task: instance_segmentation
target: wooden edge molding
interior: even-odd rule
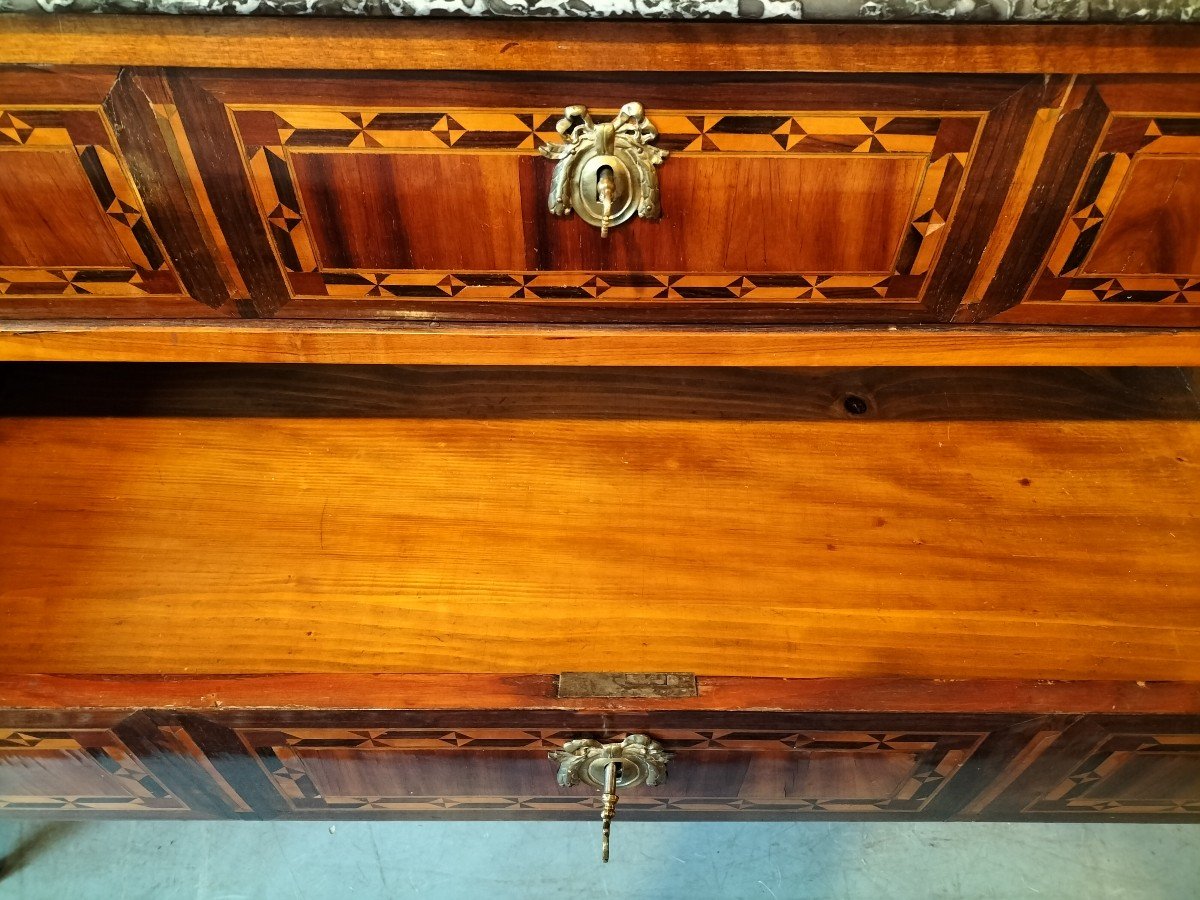
[[[504,20],[271,19],[244,17],[22,15],[0,15],[0,64],[107,66],[155,66],[348,70],[725,71],[863,72],[1052,74],[1200,73],[1200,28],[1188,25],[1015,25],[707,23]],[[628,53],[629,45],[641,45],[645,52]]]
[[[670,366],[908,366],[929,365],[996,366],[1200,366],[1200,329],[1077,328],[984,326],[902,326],[754,328],[523,326],[427,326],[299,323],[155,324],[63,323],[0,323],[0,361],[188,362],[449,365]]]
[[[1011,713],[1046,714],[1200,714],[1200,683],[1168,682],[974,680],[924,680],[901,678],[829,678],[807,679],[728,677],[698,677],[698,695],[673,698],[616,699],[558,698],[554,675],[278,674],[271,675],[201,676],[0,675],[0,709],[284,709],[529,709],[590,711],[731,710],[818,712]]]

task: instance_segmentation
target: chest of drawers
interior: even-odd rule
[[[1200,358],[1200,46],[1188,27],[980,28],[268,22],[0,17],[0,588],[0,812],[39,816],[322,817],[594,817],[596,790],[557,782],[552,755],[576,741],[646,735],[672,755],[666,780],[622,793],[621,816],[1189,821],[1200,813],[1200,491],[1194,370]]]

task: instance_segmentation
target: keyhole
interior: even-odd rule
[[[597,198],[601,206],[602,215],[601,220],[601,237],[607,236],[611,222],[615,201],[615,179],[613,170],[611,166],[604,165],[597,168]]]
[[[612,764],[616,780],[619,782],[622,776],[623,767],[621,762],[617,761]]]
[[[597,171],[596,183],[597,195],[597,200],[603,203],[607,191],[610,201],[615,190],[615,178],[613,170],[611,166],[603,165]]]

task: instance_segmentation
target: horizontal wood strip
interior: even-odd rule
[[[778,368],[719,367],[353,366],[253,364],[16,363],[0,366],[0,416],[242,418],[251,417],[541,420],[573,419],[779,421],[879,421],[1179,420],[1200,418],[1200,396],[1188,390],[1185,371],[1175,368],[960,367]]]
[[[330,363],[335,364],[649,366],[678,365],[731,366],[826,366],[927,365],[979,366],[1200,366],[1200,330],[964,327],[818,327],[789,329],[641,328],[553,326],[480,326],[458,327],[279,324],[151,324],[9,323],[0,325],[0,361],[195,362]]]
[[[146,66],[384,70],[715,71],[1029,73],[1200,73],[1200,35],[1190,26],[1104,25],[988,25],[655,23],[651,22],[322,20],[146,16],[77,16],[9,15],[0,20],[0,64]]]
[[[629,711],[634,714],[657,710],[818,712],[1080,714],[1200,714],[1200,682],[1047,681],[991,679],[964,680],[881,678],[786,679],[774,678],[701,677],[698,696],[668,699],[556,699],[555,675],[522,674],[510,675],[279,674],[267,675],[168,677],[27,675],[0,676],[0,709],[187,709],[215,711],[237,709],[408,709]]]

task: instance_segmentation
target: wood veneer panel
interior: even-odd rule
[[[215,316],[230,298],[211,251],[211,239],[195,216],[201,200],[181,183],[173,143],[165,134],[171,127],[173,108],[154,74],[86,68],[0,67],[0,274],[0,317],[138,318]]]
[[[56,719],[39,712],[0,710],[0,815],[75,817],[103,817],[107,815],[148,815],[156,817],[182,817],[210,807],[202,798],[195,808],[182,796],[195,791],[177,793],[171,782],[160,779],[161,768],[142,755],[148,750],[151,756],[156,750],[125,725],[129,722],[124,713],[114,715],[103,713]]]
[[[568,813],[590,811],[590,803],[571,802],[569,798],[589,798],[594,794],[586,785],[554,790],[547,782],[552,770],[545,757],[547,747],[560,746],[559,733],[517,730],[471,730],[457,746],[389,730],[297,729],[293,732],[244,730],[240,735],[253,746],[289,809],[335,813],[361,810],[406,812],[438,810],[437,797],[455,797],[450,805],[498,809],[515,807],[514,796],[529,808]],[[814,729],[800,739],[813,749],[792,749],[797,737],[782,731],[753,733],[735,732],[713,750],[694,748],[707,742],[701,733],[655,731],[674,756],[668,786],[626,797],[627,810],[661,811],[661,805],[682,800],[691,811],[741,812],[744,800],[758,812],[813,812],[813,797],[822,799],[822,811],[847,814],[935,813],[947,805],[939,789],[955,778],[984,735],[897,735],[896,746],[882,746],[875,735],[875,749],[854,750],[855,745],[871,748],[872,735],[861,732],[831,732]],[[934,768],[943,776],[932,785],[921,784],[920,771]],[[435,749],[411,749],[412,743]]]
[[[614,71],[655,69],[670,71],[933,72],[1059,73],[1064,72],[1196,72],[1200,47],[1190,26],[1108,25],[1028,25],[997,29],[993,24],[932,27],[926,24],[803,25],[715,23],[435,21],[196,20],[149,17],[71,17],[52,19],[37,15],[6,15],[0,33],[0,63],[280,68],[299,65],[321,69],[441,69]],[[653,49],[647,54],[628,51],[640,41]]]
[[[228,129],[227,111],[209,95],[187,79],[170,78],[170,93],[182,117],[185,111],[191,125],[187,135],[191,154],[212,208],[217,216],[239,223],[239,231],[225,237],[232,259],[249,294],[238,308],[243,315],[252,316],[273,311],[287,302],[286,286],[276,270],[277,262],[259,232],[263,227],[255,215],[245,171],[237,162],[237,146]]]
[[[1196,78],[1085,78],[1076,79],[999,273],[985,293],[973,317],[1003,322],[1044,324],[1194,326],[1200,321],[1200,255],[1196,250],[1196,232],[1200,225],[1200,121]],[[964,308],[958,317],[971,317]]]
[[[996,762],[1021,745],[1034,726],[1051,724],[1047,718],[999,716],[826,715],[749,712],[626,714],[507,710],[499,727],[486,721],[500,717],[464,711],[430,711],[411,717],[403,713],[370,710],[312,711],[245,710],[189,716],[189,725],[205,728],[203,741],[233,784],[252,786],[265,777],[276,798],[254,808],[288,815],[385,816],[498,813],[523,816],[594,817],[593,798],[585,788],[557,790],[548,784],[547,752],[582,734],[615,741],[635,730],[651,733],[673,756],[668,784],[623,797],[625,815],[676,813],[749,817],[790,815],[945,818],[963,805],[998,768]],[[245,766],[246,750],[254,764]]]
[[[1200,427],[1195,421],[1054,421],[946,423],[945,429],[904,421],[689,421],[574,417],[557,420],[353,419],[8,419],[0,427],[0,541],[8,619],[0,654],[4,672],[554,672],[571,669],[692,671],[707,675],[968,677],[1175,680],[1200,679],[1200,532],[1195,513]]]
[[[258,310],[290,318],[639,323],[946,320],[957,303],[996,213],[995,185],[1006,183],[1035,110],[1062,94],[1066,79],[774,75],[643,76],[518,73],[500,80],[477,73],[371,73],[351,79],[338,74],[183,71],[172,74],[181,120],[194,141],[199,169],[215,202],[214,211],[231,245],[248,247],[269,270],[257,273],[276,287],[253,298]],[[603,117],[614,111],[612,97],[636,96],[652,114],[659,146],[673,154],[662,173],[663,218],[631,221],[605,240],[576,217],[554,217],[545,207],[554,168],[536,149],[560,138],[553,129],[567,96]],[[290,299],[282,309],[272,292],[281,287]]]
[[[410,268],[523,269],[526,265],[522,222],[524,218],[518,172],[520,157],[491,154],[419,154],[349,153],[330,154],[315,152],[292,154],[299,192],[307,209],[318,256],[324,266],[341,269]]]
[[[1200,767],[1197,763],[1197,742],[1194,735],[1182,752],[1172,756],[1163,754],[1158,758],[1145,754],[1128,762],[1099,790],[1092,792],[1102,799],[1117,799],[1129,802],[1130,798],[1184,797],[1193,801],[1200,800]]]
[[[372,796],[436,796],[447,793],[481,797],[498,797],[528,791],[529,787],[550,781],[552,774],[543,752],[493,750],[488,753],[473,753],[468,760],[453,752],[408,751],[401,753],[382,753],[349,749],[324,749],[317,747],[290,753],[287,760],[294,768],[305,773],[326,802],[345,802],[345,798]],[[582,785],[560,791],[563,796],[589,797],[589,787]],[[544,793],[550,785],[543,784]]]
[[[1068,727],[1045,755],[1028,767],[982,810],[984,817],[1031,820],[1076,820],[1104,816],[1110,821],[1193,821],[1200,810],[1200,738],[1195,717],[1100,715],[1086,716]]]
[[[0,152],[0,266],[27,267],[54,266],[128,266],[130,259],[115,237],[75,152],[67,150]]]
[[[1113,208],[1097,241],[1096,248],[1084,267],[1086,273],[1123,274],[1127,273],[1186,274],[1200,272],[1200,157],[1143,158],[1133,165],[1119,200]]]
[[[44,750],[35,749],[20,754],[10,750],[0,755],[0,790],[7,795],[41,795],[64,794],[83,796],[101,796],[124,793],[119,783],[95,763],[85,750],[76,748]]]
[[[738,157],[712,158],[679,156],[662,167],[660,182],[664,202],[661,220],[636,219],[605,237],[577,217],[541,223],[539,267],[572,270],[740,272],[892,272],[926,164],[919,157],[865,158],[759,158]],[[539,165],[536,198],[548,196],[552,168]]]
[[[114,132],[126,163],[167,250],[191,296],[212,309],[219,309],[234,297],[243,298],[246,291],[232,265],[219,261],[228,254],[210,227],[201,224],[202,211],[208,208],[207,196],[186,181],[185,141],[168,139],[164,131],[170,128],[172,117],[166,110],[167,95],[161,73],[137,73],[125,68],[118,76],[105,100],[105,111],[113,124]]]

